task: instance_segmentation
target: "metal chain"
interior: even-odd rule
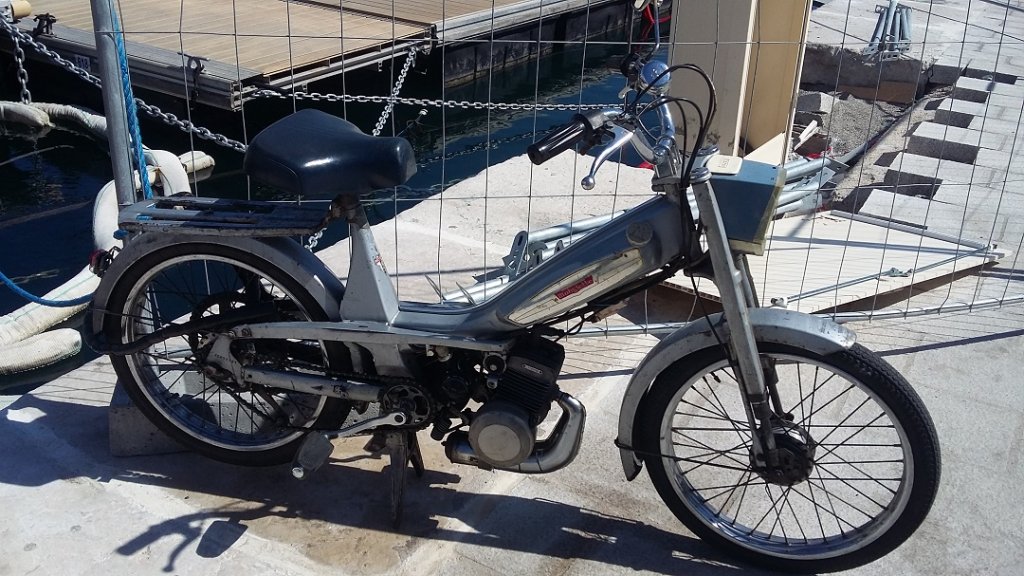
[[[390,107],[385,110],[389,115],[395,104],[412,105],[422,107],[500,111],[571,111],[609,108],[619,104],[544,104],[483,102],[463,100],[459,101],[432,99],[397,97],[397,89],[389,96],[376,96],[339,94],[312,92],[285,92],[263,88],[253,93],[251,98],[275,98],[330,102],[386,104]],[[243,143],[215,133],[204,127],[200,127],[136,98],[136,105],[145,113],[183,131],[244,154],[247,146]],[[0,24],[14,40],[26,44],[58,65],[90,84],[102,89],[100,79],[66,59],[4,19],[0,19]],[[398,80],[403,82],[413,62],[411,54]],[[378,125],[382,127],[388,117],[382,116],[383,122],[379,120]],[[402,87],[396,83],[396,88]]]
[[[394,103],[393,99],[398,97],[398,95],[412,66],[415,62],[417,51],[412,49],[408,54],[405,62],[391,93],[391,101],[389,101],[377,122],[372,134],[374,136],[379,136],[384,126],[394,107]]]
[[[231,149],[244,153],[247,147],[243,143],[215,133],[204,127],[198,127],[189,121],[180,119],[173,114],[164,112],[159,108],[149,104],[135,97],[136,106],[149,115],[187,133],[191,133],[201,138]],[[39,53],[49,58],[56,64],[74,74],[86,82],[102,89],[102,83],[100,79],[84,69],[67,60],[61,56],[5,20],[0,19],[0,24],[11,36],[15,41],[19,41],[30,46]]]
[[[309,236],[305,248],[311,252],[313,252],[317,246],[319,241],[322,237],[324,233],[324,229],[321,229]]]
[[[31,103],[32,97],[28,87],[28,74],[24,64],[25,54],[17,37],[12,35],[14,50],[14,54],[17,65],[17,76],[21,89],[20,95],[21,103]]]
[[[621,106],[621,104],[542,104],[486,102],[460,100],[462,101],[384,96],[355,95],[312,92],[283,92],[267,89],[262,89],[251,94],[255,98],[273,98],[306,100],[324,102],[363,103],[386,103],[412,105],[422,107],[502,111],[570,111],[611,108]]]

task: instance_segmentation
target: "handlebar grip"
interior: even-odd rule
[[[588,120],[581,115],[576,114],[571,122],[559,128],[546,136],[541,140],[529,146],[527,150],[530,160],[536,165],[540,165],[551,158],[572,147],[587,137],[589,132],[593,130]]]

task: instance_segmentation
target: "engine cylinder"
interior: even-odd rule
[[[475,416],[469,428],[469,441],[478,459],[492,466],[502,468],[512,467],[522,462],[533,452],[535,440],[535,430],[530,424],[530,416],[521,408],[511,403],[499,401],[490,401]]]

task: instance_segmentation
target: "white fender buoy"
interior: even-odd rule
[[[188,175],[179,157],[172,153],[162,150],[145,150],[147,164],[155,167],[163,188],[163,195],[168,196],[178,193],[191,191]]]
[[[51,121],[47,113],[32,104],[25,104],[16,102],[0,101],[0,124],[11,124],[18,125],[33,130],[40,130],[52,127]]]
[[[81,351],[81,337],[77,330],[66,328],[61,328],[32,336],[21,341],[0,348],[0,376],[7,376],[29,371],[51,365],[74,356]]]
[[[85,308],[85,304],[75,307],[49,307],[34,303],[30,303],[0,318],[0,352],[13,344],[41,333],[55,325],[68,319],[79,311]],[[99,284],[99,279],[86,268],[81,271],[74,277],[57,288],[47,293],[44,298],[50,300],[69,300],[91,294]]]
[[[38,102],[32,102],[30,105],[49,116],[50,121],[56,124],[74,124],[86,129],[95,137],[101,140],[106,140],[106,118],[88,110],[70,105]]]

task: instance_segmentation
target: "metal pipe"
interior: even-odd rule
[[[887,45],[890,41],[893,22],[897,6],[897,0],[890,0],[889,4],[885,12],[885,23],[883,29],[883,52]]]
[[[896,51],[900,50],[902,34],[902,10],[897,9],[893,18],[891,44],[887,47],[891,51]]]
[[[884,23],[884,16],[879,15],[870,41],[867,47],[862,51],[866,55],[870,55],[876,53],[878,50],[879,41],[881,40],[882,30]]]
[[[816,183],[813,187],[805,188],[799,188],[787,191],[779,195],[777,206],[780,207],[796,202],[812,194],[816,193],[820,189]]]
[[[835,164],[839,164],[839,162],[831,158],[823,157],[795,167],[791,170],[787,170],[786,181],[791,182],[799,179],[803,177],[814,173],[820,171],[826,167]]]
[[[585,231],[592,230],[601,226],[626,212],[623,210],[612,214],[593,217],[582,220],[557,225],[535,231],[528,232],[528,242],[534,242],[538,241],[545,242]]]
[[[107,119],[107,137],[118,201],[123,207],[136,201],[136,190],[134,184],[134,172],[130,162],[132,152],[129,143],[124,91],[122,82],[119,58],[114,34],[119,33],[114,27],[112,0],[91,0],[93,24],[95,32],[96,52],[99,68],[99,74],[103,87],[102,94],[105,115]]]
[[[1005,252],[994,248],[990,245],[942,233],[878,218],[834,210],[832,213],[836,216],[853,220],[881,226],[894,230],[912,233],[935,239],[966,246],[976,249],[991,249],[992,254],[1005,255]]]
[[[910,7],[902,6],[899,14],[902,22],[901,35],[900,39],[899,39],[901,52],[909,50],[911,41],[910,16]]]
[[[486,294],[488,298],[498,294],[508,288],[511,282],[508,276],[502,276],[497,278],[462,289],[462,290],[450,292],[442,296],[443,300],[447,302],[453,302],[468,301],[466,294],[468,294],[472,297],[481,294]]]
[[[970,312],[1024,303],[1024,294],[1005,298],[992,298],[969,303],[961,302],[909,309],[900,309],[876,311],[856,311],[837,313],[814,313],[815,316],[831,319],[838,323],[909,318],[930,315],[968,311]],[[668,334],[685,327],[692,322],[675,322],[627,325],[603,327],[597,326],[585,327],[566,338],[626,336],[651,334],[653,335]]]
[[[912,25],[911,16],[911,9],[908,7],[903,7],[905,8],[903,12],[904,22],[905,37],[907,45],[907,49],[909,50],[911,39],[912,39],[911,34],[911,23]]]
[[[856,278],[828,287],[819,288],[788,297],[788,301],[792,302],[842,288],[881,278],[887,276],[893,276],[892,269],[888,271],[881,271],[877,273]],[[990,257],[990,253],[988,248],[977,248],[945,259],[931,264],[904,272],[904,274],[908,276],[915,273],[922,272],[972,256]]]
[[[879,320],[900,319],[930,315],[968,311],[970,312],[1000,307],[1008,305],[1024,303],[1024,293],[1013,297],[1005,298],[992,298],[974,302],[959,302],[952,304],[942,304],[934,306],[914,308],[877,311],[859,311],[817,315],[829,318],[838,323]]]

